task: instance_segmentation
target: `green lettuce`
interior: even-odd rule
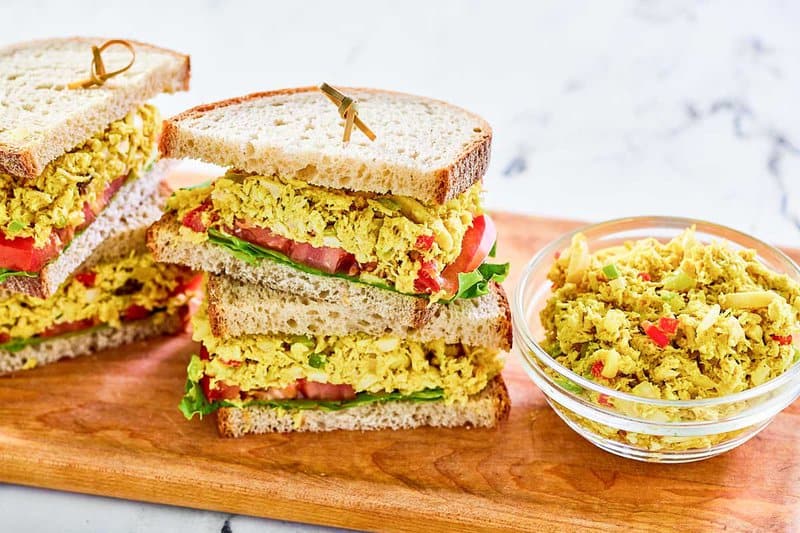
[[[267,249],[212,228],[208,232],[209,242],[222,247],[239,259],[253,265],[264,259],[268,259],[311,274],[346,279],[353,282],[360,283],[416,297],[427,298],[427,295],[404,293],[385,283],[371,279],[367,280],[357,277],[339,273],[332,274],[293,261],[286,255],[276,251]],[[502,282],[508,274],[509,264],[493,264],[485,263],[473,272],[459,274],[459,287],[456,295],[449,299],[443,301],[449,302],[458,298],[474,298],[488,293],[490,281]]]
[[[266,400],[254,400],[236,403],[224,400],[209,402],[206,398],[199,383],[203,370],[203,362],[194,354],[187,368],[187,380],[185,388],[185,393],[179,405],[179,409],[187,419],[192,419],[196,415],[202,416],[210,414],[223,407],[233,407],[238,408],[255,406],[293,410],[310,410],[337,411],[357,406],[390,401],[406,401],[419,402],[440,401],[445,397],[442,389],[428,389],[408,394],[403,394],[399,392],[385,393],[358,393],[355,398],[349,400],[329,401],[304,399]]]
[[[0,344],[0,351],[17,352],[28,346],[33,346],[56,339],[67,338],[78,335],[84,334],[105,328],[110,327],[106,324],[101,324],[96,326],[52,336],[46,337],[37,336],[26,338],[14,338],[4,343]]]
[[[9,278],[14,276],[33,277],[38,277],[39,274],[35,272],[30,272],[13,270],[4,268],[0,268],[0,283],[4,282]]]

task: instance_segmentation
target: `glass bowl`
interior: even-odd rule
[[[714,398],[682,401],[651,399],[613,390],[573,372],[555,361],[537,341],[545,336],[538,314],[552,293],[547,274],[553,262],[555,253],[568,247],[574,233],[580,231],[586,235],[591,251],[649,237],[667,241],[692,225],[696,226],[696,238],[704,243],[725,239],[734,249],[749,248],[756,250],[759,260],[772,269],[800,282],[800,268],[782,252],[761,241],[730,228],[698,220],[668,217],[635,217],[610,221],[581,228],[561,237],[544,248],[530,261],[523,272],[513,297],[514,343],[526,371],[558,415],[577,433],[604,450],[625,457],[645,461],[675,463],[702,460],[725,452],[742,444],[766,427],[777,414],[793,402],[800,394],[800,363],[796,363],[784,373],[761,385],[735,394]]]

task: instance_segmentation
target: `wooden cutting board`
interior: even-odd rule
[[[670,525],[689,531],[775,529],[800,530],[800,401],[778,416],[770,427],[741,448],[709,461],[684,465],[643,464],[604,453],[574,433],[546,405],[543,397],[523,372],[514,353],[504,373],[513,403],[510,419],[496,430],[432,429],[392,432],[272,435],[230,440],[218,438],[213,418],[186,422],[176,408],[184,387],[186,362],[195,347],[187,336],[142,343],[37,369],[0,381],[0,480],[5,482],[280,519],[356,528],[407,531],[450,529],[464,531],[493,529],[658,530]],[[577,223],[498,213],[499,248],[514,265],[507,287],[509,294],[524,263],[541,246]]]

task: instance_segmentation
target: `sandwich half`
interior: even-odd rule
[[[187,418],[216,412],[218,430],[222,436],[238,437],[251,433],[306,431],[408,429],[424,426],[445,427],[463,426],[492,427],[507,417],[510,406],[507,390],[500,374],[504,362],[500,348],[476,339],[470,323],[452,325],[470,339],[470,344],[453,338],[448,342],[439,337],[439,331],[419,332],[412,337],[390,334],[377,336],[359,332],[346,335],[273,333],[221,338],[214,335],[205,306],[193,318],[194,339],[201,343],[199,355],[193,356],[189,365],[186,389],[180,408]],[[253,305],[254,301],[240,301],[237,305]],[[502,340],[504,346],[510,345],[510,337]],[[511,334],[507,324],[502,331]]]
[[[164,169],[157,163],[161,120],[156,108],[143,102],[161,93],[188,89],[189,56],[141,43],[131,42],[137,55],[131,68],[98,87],[69,89],[67,84],[87,77],[92,59],[91,45],[99,45],[106,39],[74,38],[29,42],[0,49],[0,94],[5,95],[0,111],[0,287],[8,293],[25,293],[42,299],[55,294],[61,284],[91,255],[96,247],[114,235],[116,229],[131,213],[137,199],[158,187]],[[129,59],[127,51],[111,47],[102,53],[108,65],[124,64]]]
[[[49,298],[41,298],[22,293],[0,292],[0,375],[30,368],[150,337],[181,332],[187,324],[190,301],[199,294],[201,276],[182,266],[155,263],[144,244],[143,227],[132,227],[106,242]]]
[[[491,295],[494,284],[506,276],[508,265],[491,264],[496,234],[493,222],[481,207],[481,180],[490,156],[491,129],[480,117],[441,101],[378,90],[344,89],[359,101],[360,116],[379,136],[373,143],[356,132],[348,145],[341,143],[341,122],[336,109],[315,87],[256,94],[192,109],[165,122],[160,151],[167,157],[192,157],[235,169],[212,183],[177,192],[168,203],[168,213],[149,230],[148,243],[157,260],[176,263],[260,285],[299,297],[358,309],[361,315],[391,317],[400,327],[417,328],[433,317],[429,304]]]

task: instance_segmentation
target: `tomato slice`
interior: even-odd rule
[[[454,262],[447,266],[442,273],[448,292],[455,293],[458,287],[458,274],[471,272],[480,266],[489,254],[497,238],[497,233],[495,225],[489,215],[483,214],[473,219],[472,225],[466,232],[462,241],[461,253]]]
[[[7,333],[0,333],[0,344],[4,344],[10,341],[10,335]]]
[[[293,399],[297,398],[299,392],[297,383],[293,383],[283,388],[279,388],[273,387],[269,388],[264,391],[251,391],[249,394],[257,399],[266,400],[270,400]]]
[[[287,255],[294,241],[277,234],[266,228],[261,228],[250,225],[243,221],[237,220],[233,232],[238,237],[249,242],[263,247],[272,250],[278,251]]]
[[[201,386],[205,395],[209,402],[227,399],[236,399],[240,398],[240,387],[228,385],[219,381],[215,383],[214,388],[211,388],[209,376],[203,376],[200,381]]]
[[[85,202],[83,207],[84,221],[74,230],[80,231],[88,227],[96,218],[103,209],[107,206],[111,199],[119,190],[124,184],[128,175],[123,175],[111,181],[105,189],[100,197],[95,200],[94,204],[90,204],[89,202]],[[69,242],[65,240],[64,242]]]
[[[316,400],[333,401],[347,400],[355,398],[355,391],[351,385],[344,384],[338,385],[308,381],[304,379],[300,379],[297,383],[298,388],[305,398]]]
[[[306,243],[300,243],[294,242],[289,251],[288,255],[292,260],[326,272],[332,274],[337,272],[344,267],[345,270],[349,270],[349,266],[356,262],[353,255],[339,248],[327,247],[320,247],[318,248]]]
[[[197,274],[187,279],[180,279],[178,284],[172,291],[170,295],[173,296],[189,293],[195,293],[199,292],[202,286],[203,278],[203,274]]]
[[[137,304],[133,304],[123,311],[122,315],[122,319],[127,321],[131,321],[143,319],[151,315],[151,311],[146,308],[142,306]]]
[[[55,324],[42,331],[38,336],[47,338],[48,337],[52,337],[89,328],[95,325],[96,321],[95,319],[84,319],[82,320]]]
[[[0,267],[12,270],[31,272],[40,272],[43,266],[59,254],[61,247],[61,241],[57,234],[53,233],[45,245],[40,248],[34,247],[34,237],[21,237],[9,239],[0,231]]]

